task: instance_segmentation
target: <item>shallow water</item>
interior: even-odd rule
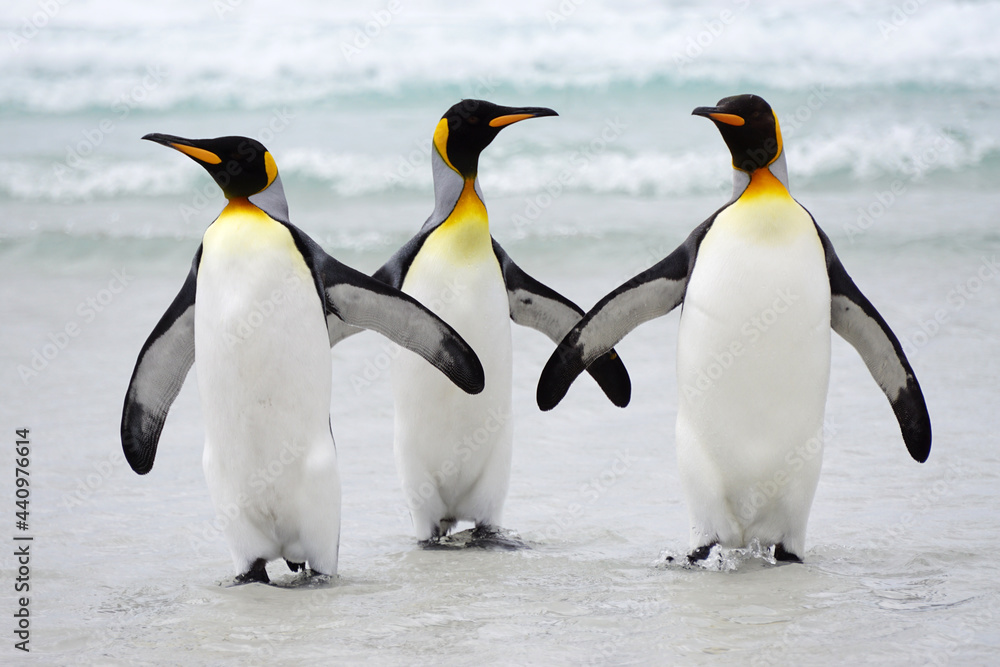
[[[108,2],[66,6],[21,49],[1,52],[0,113],[10,136],[0,149],[0,365],[5,433],[31,428],[31,656],[13,650],[15,559],[0,560],[8,645],[0,649],[3,664],[471,664],[993,664],[1000,649],[1000,545],[997,377],[1000,372],[999,160],[997,46],[1000,3],[927,3],[885,38],[878,30],[894,6],[781,3],[740,13],[688,68],[673,59],[726,8],[682,3],[582,4],[554,28],[535,2],[471,10],[460,19],[438,2],[403,10],[355,62],[340,60],[339,45],[384,5],[372,2],[344,15],[314,3],[279,10],[243,3],[221,16],[204,3],[175,4],[170,12]],[[810,518],[804,564],[776,566],[747,552],[717,553],[704,568],[665,562],[687,551],[687,522],[674,456],[676,312],[638,328],[617,347],[634,382],[630,407],[613,408],[593,382],[583,377],[554,412],[538,412],[534,385],[553,345],[540,333],[514,327],[514,460],[504,524],[531,547],[519,551],[421,550],[416,546],[392,458],[392,410],[386,342],[374,333],[356,336],[334,347],[332,419],[343,483],[340,572],[335,585],[304,586],[279,562],[268,569],[283,586],[225,587],[233,572],[201,472],[202,418],[193,374],[170,412],[153,472],[137,477],[123,460],[118,433],[122,399],[139,347],[183,281],[201,234],[223,204],[212,183],[190,162],[137,139],[148,131],[207,136],[239,132],[264,137],[282,172],[293,221],[344,262],[370,273],[415,232],[432,208],[427,140],[439,114],[463,95],[556,108],[562,115],[508,128],[483,155],[481,179],[494,235],[522,269],[588,308],[612,288],[664,256],[728,197],[728,157],[716,131],[689,109],[747,89],[763,93],[782,118],[792,190],[829,234],[849,272],[901,338],[927,398],[934,428],[932,456],[923,466],[909,459],[888,404],[852,347],[834,336],[823,470]],[[245,65],[220,75],[216,46],[221,36]],[[15,502],[12,461],[0,484],[6,509]],[[442,36],[457,25],[455,47],[472,55],[457,65]],[[22,3],[5,26],[16,32],[37,5]],[[151,65],[167,71],[161,82],[137,94]],[[115,123],[96,146],[85,143],[106,117]],[[274,32],[284,36],[283,48],[258,48]]]
[[[33,649],[53,663],[158,663],[164,656],[197,664],[283,660],[401,664],[444,662],[647,664],[651,662],[738,663],[793,662],[988,663],[998,648],[997,455],[991,446],[998,421],[990,406],[997,366],[996,286],[985,287],[912,357],[935,421],[935,443],[929,463],[919,465],[908,458],[888,405],[851,348],[835,338],[824,469],[811,516],[805,564],[776,566],[730,553],[720,571],[667,565],[662,556],[686,552],[686,519],[673,458],[675,314],[641,327],[618,347],[635,383],[632,404],[624,411],[611,406],[592,382],[580,381],[557,410],[541,414],[533,404],[534,384],[552,345],[538,333],[515,328],[515,454],[505,523],[532,546],[522,551],[423,551],[416,547],[392,462],[389,374],[369,372],[383,363],[385,344],[375,333],[353,338],[334,348],[335,391],[332,412],[344,488],[340,576],[335,586],[317,589],[219,586],[233,576],[200,471],[201,416],[193,377],[170,413],[153,473],[136,477],[122,459],[116,434],[123,391],[138,347],[178,285],[186,260],[127,262],[122,269],[135,280],[86,326],[74,307],[106,287],[110,274],[86,263],[75,270],[21,264],[15,277],[5,268],[4,299],[10,312],[3,343],[8,386],[22,385],[5,400],[12,420],[33,430]],[[855,277],[902,335],[913,335],[954,283],[976,269],[979,257],[942,253],[937,273],[923,270],[920,248],[883,260],[844,257]],[[506,245],[523,267],[582,302],[592,302],[620,276],[619,262],[577,264],[556,243],[514,242]],[[10,370],[70,318],[80,320],[81,334],[26,386]],[[377,252],[353,257],[358,266],[377,264]],[[609,255],[634,252],[601,239]],[[272,577],[291,578],[282,563],[271,564]]]

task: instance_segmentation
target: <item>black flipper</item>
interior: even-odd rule
[[[373,274],[373,278],[397,290],[401,290],[406,273],[414,258],[429,234],[431,230],[423,230],[413,237],[405,244],[381,267]],[[361,328],[352,326],[331,313],[327,319],[331,347],[342,340],[362,331]]]
[[[422,232],[414,237],[397,251],[384,266],[380,267],[373,275],[374,278],[398,290],[402,289],[402,283],[407,269],[428,234]],[[364,330],[346,323],[334,314],[330,313],[327,318],[328,332],[331,347],[341,341]]]
[[[473,395],[481,392],[485,385],[484,370],[476,354],[455,330],[413,298],[393,287],[343,264],[329,255],[314,241],[301,231],[289,225],[296,243],[311,269],[323,298],[328,317],[335,316],[344,323],[354,327],[376,331],[403,347],[419,355],[437,368],[462,390]]]
[[[140,351],[129,385],[124,402],[121,426],[121,435],[124,454],[132,469],[139,474],[147,474],[153,466],[159,438],[170,407],[180,390],[195,358],[194,311],[198,267],[201,255],[199,246],[187,278],[180,291],[153,330]]]
[[[874,378],[889,400],[897,418],[904,441],[912,458],[919,462],[927,461],[932,439],[930,417],[918,382],[897,338],[877,310],[861,292],[848,274],[837,256],[829,239],[817,225],[817,229],[825,252],[831,290],[831,327],[857,350]]]
[[[576,304],[530,276],[515,264],[494,238],[493,248],[499,262],[509,298],[511,319],[517,324],[530,327],[543,333],[555,343],[559,343],[563,338],[582,317],[585,313]],[[630,399],[631,385],[627,370],[615,351],[611,349],[593,362],[587,369],[607,396],[617,406],[626,407]]]
[[[373,274],[374,278],[397,289],[401,289],[407,273],[414,259],[429,235],[437,228],[425,223],[424,227],[406,243],[397,250],[389,260]]]
[[[565,336],[546,364],[539,379],[536,398],[540,409],[549,410],[555,407],[564,397],[573,381],[592,363],[613,348],[624,336],[644,322],[668,313],[682,302],[700,242],[716,217],[712,217],[693,231],[681,246],[660,262],[629,280],[601,299]]]
[[[351,326],[332,313],[327,313],[327,326],[330,346],[332,347],[349,337],[361,332],[362,328]]]

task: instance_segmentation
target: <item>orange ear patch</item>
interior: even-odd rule
[[[443,117],[436,127],[433,137],[433,144],[435,148],[448,167],[457,172],[458,171],[451,162],[447,153],[447,144],[449,133],[448,121]]]

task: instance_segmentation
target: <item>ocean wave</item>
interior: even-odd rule
[[[5,75],[0,82],[0,106],[9,111],[67,113],[88,109],[266,108],[276,105],[326,104],[349,95],[414,94],[427,90],[456,89],[466,96],[507,87],[557,90],[576,87],[657,86],[667,90],[706,84],[795,91],[822,84],[833,88],[910,86],[1000,90],[1000,43],[994,37],[1000,25],[1000,4],[958,2],[912,3],[774,3],[763,9],[743,0],[710,5],[632,0],[628,3],[510,0],[500,5],[465,6],[460,16],[443,0],[412,6],[404,2],[264,4],[227,0],[211,3],[187,0],[155,9],[118,0],[81,4],[51,3],[57,10],[39,20],[39,3],[18,2],[2,24],[11,46],[0,54]]]
[[[72,166],[63,161],[54,160],[50,162],[32,158],[0,158],[0,194],[15,200],[68,202],[118,198],[134,195],[150,196],[173,195],[192,190],[196,185],[190,170],[168,165],[156,164],[135,160],[114,160],[103,158],[81,160]]]
[[[487,151],[481,158],[481,184],[488,196],[570,192],[638,196],[670,196],[729,190],[731,174],[721,141],[715,150],[647,150],[611,145],[596,150],[566,145],[528,151]],[[966,174],[985,167],[993,174],[999,167],[1000,141],[993,137],[941,129],[919,124],[897,124],[879,128],[860,125],[840,130],[796,137],[794,142],[786,141],[787,160],[792,187],[832,184],[847,187],[881,178],[923,181],[944,173]],[[68,166],[64,161],[17,157],[0,158],[0,197],[9,200],[67,202],[137,197],[180,197],[183,205],[196,210],[223,200],[215,185],[203,173],[182,161],[123,159],[103,155]],[[286,188],[331,193],[338,198],[360,198],[394,192],[411,193],[432,191],[429,147],[393,155],[325,151],[318,148],[294,147],[279,155],[279,166]]]

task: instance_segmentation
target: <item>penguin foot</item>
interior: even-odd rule
[[[313,569],[302,564],[302,569],[296,578],[297,583],[295,587],[306,588],[325,588],[336,584],[337,578],[336,574],[330,575]]]
[[[782,542],[775,545],[774,554],[775,561],[781,562],[803,563],[803,559],[796,554],[786,550]]]
[[[462,548],[464,545],[454,543],[449,538],[449,533],[458,521],[452,518],[442,518],[433,526],[430,538],[418,542],[419,546],[426,550],[452,550],[458,548]]]
[[[514,533],[492,525],[477,525],[474,529],[464,530],[456,534],[444,536],[435,535],[428,539],[418,543],[421,548],[427,550],[458,550],[470,548],[477,548],[491,550],[505,550],[510,551],[531,548]]]
[[[336,585],[338,578],[336,574],[332,575],[326,574],[312,569],[303,565],[295,575],[284,575],[272,581],[271,585],[278,588],[291,589],[319,589],[328,588]]]
[[[466,547],[511,551],[530,548],[514,534],[509,533],[498,527],[487,525],[477,525],[471,534],[471,538]]]
[[[305,563],[295,563],[285,559],[285,561],[289,569],[293,572],[298,572],[301,570],[305,570]]]
[[[266,570],[266,561],[263,559],[257,559],[252,565],[248,571],[235,577],[233,585],[241,585],[251,583],[260,583],[269,584],[270,580]]]
[[[301,586],[303,588],[313,589],[328,588],[336,585],[337,581],[337,575],[331,575],[311,570],[308,570],[309,575],[304,581]]]
[[[435,536],[417,543],[419,547],[425,550],[454,550],[464,548],[464,545],[458,545],[447,542],[443,542],[441,536]]]
[[[703,545],[695,549],[688,554],[687,559],[688,564],[693,564],[706,559],[710,555],[711,551],[718,543],[713,541],[711,544]]]
[[[447,537],[458,521],[453,518],[444,518],[440,520],[434,532],[434,537]]]

